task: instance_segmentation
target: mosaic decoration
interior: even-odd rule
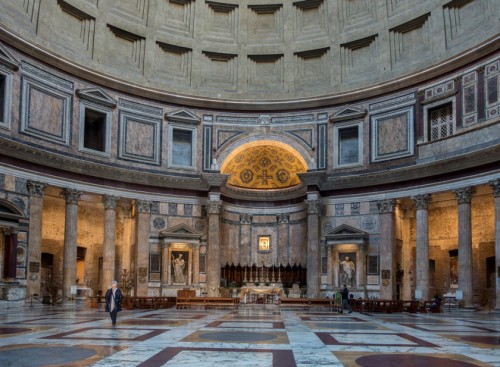
[[[256,189],[277,189],[290,187],[301,184],[297,174],[307,170],[303,163],[295,156],[285,149],[277,146],[264,145],[250,147],[242,151],[237,155],[226,165],[223,174],[229,174],[228,184],[238,187]]]

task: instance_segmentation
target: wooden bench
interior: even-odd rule
[[[222,307],[230,307],[234,309],[238,308],[240,302],[240,298],[220,297],[177,297],[176,302],[176,307],[179,309],[191,307],[201,307],[205,309],[211,308]]]
[[[150,296],[152,297],[144,296],[127,296],[123,298],[122,307],[130,310],[138,308],[139,309],[154,309],[167,308],[172,307],[175,303],[175,297],[164,297],[156,296],[158,297]]]
[[[294,307],[303,308],[308,310],[313,307],[326,307],[333,311],[338,311],[340,308],[340,306],[336,304],[334,299],[324,298],[281,298],[280,301],[280,308]]]

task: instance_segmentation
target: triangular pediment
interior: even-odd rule
[[[335,122],[350,120],[363,118],[367,113],[368,112],[364,109],[357,108],[352,106],[344,106],[330,116],[330,121]]]
[[[197,231],[191,227],[185,224],[180,224],[164,230],[159,233],[160,238],[166,238],[164,237],[179,239],[187,239],[200,238],[203,234]]]
[[[169,121],[178,122],[189,124],[199,124],[201,120],[198,116],[185,109],[180,109],[165,114],[165,118]]]
[[[368,238],[368,233],[345,224],[342,224],[325,234],[326,243],[330,245],[336,244],[347,243],[351,243],[364,244]]]
[[[0,63],[15,71],[19,69],[20,62],[7,50],[7,48],[0,43]]]
[[[80,99],[85,100],[91,101],[98,104],[113,108],[117,106],[117,101],[110,96],[110,95],[100,88],[89,88],[87,89],[77,89],[76,92]]]

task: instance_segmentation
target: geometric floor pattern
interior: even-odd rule
[[[500,366],[500,313],[455,311],[438,314],[359,314],[341,314],[314,309],[308,311],[296,309],[266,309],[264,305],[254,305],[236,310],[179,310],[175,309],[123,311],[119,313],[117,326],[113,328],[108,314],[98,309],[44,306],[11,308],[0,310],[0,367],[84,366],[199,367],[291,367],[295,366],[400,367],[447,367]]]

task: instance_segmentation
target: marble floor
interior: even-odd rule
[[[123,311],[119,313],[117,326],[113,328],[107,313],[99,309],[45,306],[33,307],[18,307],[0,310],[0,366],[32,367],[39,366],[139,366],[143,367],[162,366],[187,367],[191,366],[244,367],[270,366],[279,367],[305,366],[392,367],[438,367],[500,366],[500,313],[454,311],[437,314],[339,314],[318,309],[306,310],[278,309],[263,305],[251,305],[235,310],[179,310],[175,309]]]

